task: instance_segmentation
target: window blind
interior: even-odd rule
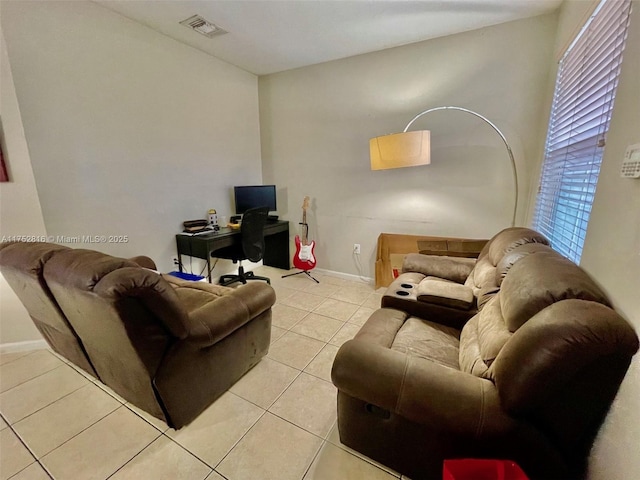
[[[533,227],[548,237],[555,249],[573,261],[579,264],[595,193],[620,70],[631,8],[631,0],[603,0],[560,60],[548,130],[543,164],[533,220]]]

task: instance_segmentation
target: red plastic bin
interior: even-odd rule
[[[529,480],[527,476],[522,470],[517,463],[509,460],[477,459],[450,459],[444,461],[443,468],[443,480]]]

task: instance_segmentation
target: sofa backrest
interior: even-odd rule
[[[55,298],[71,324],[82,340],[89,356],[102,381],[127,400],[160,418],[164,416],[153,389],[152,381],[168,348],[178,339],[186,337],[186,313],[180,304],[173,288],[157,273],[139,266],[131,261],[114,257],[96,251],[75,249],[59,253],[44,266],[44,277]]]
[[[505,260],[513,260],[509,268],[500,265],[507,273],[501,283],[500,292],[487,303],[483,309],[466,324],[461,333],[460,358],[460,365],[463,370],[481,377],[490,378],[489,369],[505,345],[522,325],[543,309],[559,301],[569,299],[578,299],[600,303],[608,307],[610,303],[605,294],[582,269],[549,247],[544,246],[534,247],[529,244],[522,244],[504,256]]]
[[[503,280],[500,292],[464,328],[461,334],[460,367],[467,372],[489,379],[495,383],[503,408],[512,415],[527,419],[543,430],[568,455],[585,455],[615,395],[638,346],[638,338],[632,327],[612,309],[606,295],[585,271],[553,250],[540,249],[523,256],[511,266]]]
[[[523,258],[513,265],[503,280],[501,290],[504,294],[500,296],[500,304],[504,320],[509,331],[514,332],[537,313],[553,303],[567,299],[578,299],[601,303],[607,306],[611,306],[610,302],[603,291],[583,269],[553,250],[546,250]]]
[[[499,291],[500,285],[497,281],[501,278],[497,274],[497,267],[505,255],[521,245],[530,244],[538,244],[549,245],[549,241],[541,234],[531,229],[523,227],[512,227],[500,231],[489,240],[479,255],[476,264],[464,284],[472,288],[477,299],[479,309],[483,308],[486,303]]]
[[[44,265],[57,253],[67,251],[69,247],[43,242],[16,242],[3,244],[0,249],[0,270],[9,285],[23,304],[38,330],[53,350],[92,375],[97,376],[81,341],[58,305],[44,279],[43,274]]]

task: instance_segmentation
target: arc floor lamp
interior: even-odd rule
[[[513,177],[515,198],[511,226],[515,226],[518,201],[518,181],[515,161],[511,148],[504,135],[497,126],[481,114],[465,108],[454,106],[445,106],[428,109],[418,114],[409,122],[402,133],[391,134],[370,139],[370,154],[371,170],[389,169],[430,164],[430,131],[426,130],[408,132],[409,127],[419,118],[432,112],[444,110],[455,110],[470,114],[482,120],[492,127],[495,132],[499,135],[505,146],[510,160]]]

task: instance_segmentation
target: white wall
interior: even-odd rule
[[[37,237],[46,236],[46,232],[37,192],[27,145],[24,134],[10,66],[5,46],[4,35],[0,28],[0,116],[2,128],[5,158],[9,171],[10,182],[0,184],[0,240],[13,240],[15,236],[27,235]],[[6,345],[39,340],[42,338],[30,319],[26,310],[0,274],[0,345]]]
[[[1,2],[2,22],[17,95],[47,231],[51,236],[128,235],[128,243],[74,244],[121,256],[150,255],[164,272],[174,268],[170,260],[175,254],[175,236],[185,219],[205,218],[209,208],[216,208],[221,215],[229,215],[232,203],[231,188],[234,184],[261,183],[261,173],[257,77],[134,22],[90,1],[34,1],[26,2]]]
[[[627,145],[640,143],[640,2],[636,1],[634,5],[618,88],[595,198],[586,238],[581,264],[592,276],[598,280],[610,296],[615,306],[634,326],[640,334],[640,180],[620,178],[620,167]],[[640,354],[636,354],[608,417],[592,452],[589,478],[593,480],[624,479],[640,479],[640,457],[637,453],[640,445]]]
[[[489,237],[511,222],[514,193],[508,155],[498,135],[488,126],[473,116],[458,112],[435,112],[418,120],[412,128],[432,130],[432,165],[378,172],[369,170],[368,138],[402,130],[415,114],[434,106],[455,105],[470,108],[488,117],[504,132],[514,151],[520,177],[521,201],[517,223],[522,223],[526,213],[532,172],[542,152],[543,116],[556,27],[556,15],[547,15],[262,77],[259,81],[263,169],[264,179],[286,189],[286,218],[299,223],[303,196],[310,195],[312,202],[308,218],[320,268],[372,277],[377,237],[382,232],[481,237]],[[352,244],[362,244],[360,259],[352,256]]]

